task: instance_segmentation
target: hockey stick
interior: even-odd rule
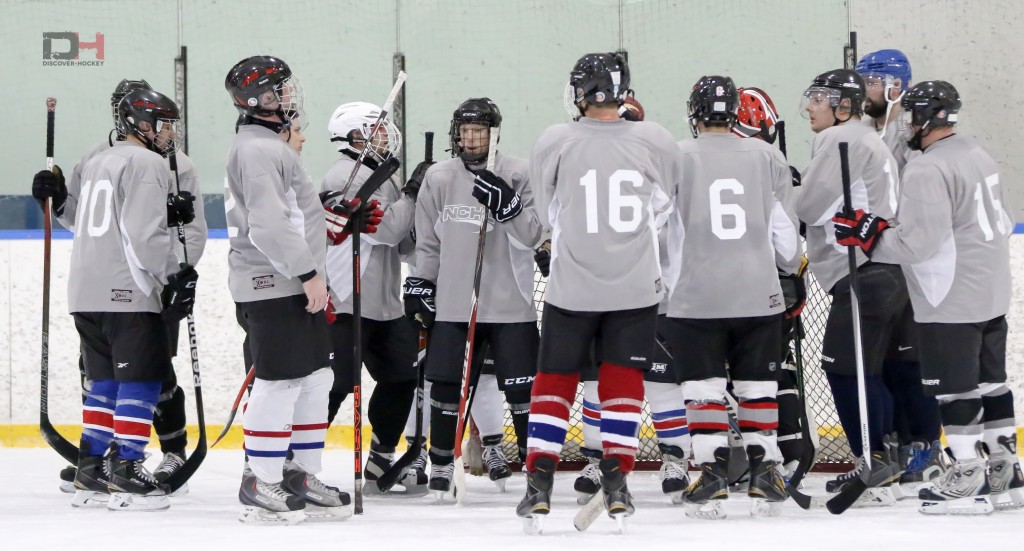
[[[188,481],[202,463],[207,453],[207,439],[201,385],[200,365],[198,360],[197,337],[194,318],[194,313],[190,312],[187,318],[187,323],[197,415],[197,420],[199,428],[199,437],[195,451],[191,454],[182,466],[167,478],[164,482],[170,489],[168,494],[175,492]],[[174,175],[177,193],[181,195],[180,182],[176,158],[176,153],[172,151],[168,157],[170,168]],[[180,221],[177,228],[178,239],[182,246],[184,263],[189,265],[184,224]]]
[[[355,198],[361,202],[350,219],[352,244],[352,290],[353,304],[352,308],[353,324],[353,364],[354,376],[353,380],[354,464],[354,487],[353,512],[358,515],[363,513],[362,470],[362,399],[361,392],[363,348],[361,338],[361,234],[363,217],[371,196],[398,170],[399,162],[396,158],[390,157],[375,170],[362,185]],[[360,159],[370,145],[367,143],[360,155]],[[358,171],[360,165],[358,160],[354,170]]]
[[[806,399],[804,381],[804,367],[802,349],[802,341],[804,334],[802,316],[796,316],[795,321],[794,352],[799,404],[801,415],[802,438],[804,442],[804,450],[799,460],[798,467],[790,478],[786,489],[794,501],[803,509],[810,509],[814,503],[814,498],[799,491],[799,487],[802,481],[813,465],[816,453],[810,432],[810,425],[806,410]]]
[[[66,460],[73,465],[78,464],[79,449],[60,434],[51,423],[48,412],[48,387],[49,353],[48,347],[49,331],[50,282],[52,230],[51,199],[47,198],[42,204],[44,225],[43,291],[41,342],[40,401],[40,432],[45,441]],[[54,166],[54,137],[56,98],[47,98],[46,155],[47,170],[52,171]]]
[[[778,128],[779,144],[780,150],[784,156],[788,159],[787,149],[786,145],[785,124],[785,120],[781,120],[775,125],[779,127]]]
[[[834,497],[827,502],[826,507],[833,514],[841,514],[856,502],[868,487],[867,483],[872,469],[871,460],[867,404],[859,298],[860,291],[857,268],[856,247],[851,245],[848,249],[848,256],[854,341],[861,437],[863,444],[862,456],[864,460],[863,472],[855,479],[849,483]],[[851,193],[848,142],[839,142],[839,149],[842,177],[844,208],[846,212],[853,212]]]
[[[457,503],[461,503],[465,493],[466,486],[465,467],[462,455],[462,444],[468,412],[469,390],[471,383],[471,364],[479,302],[479,293],[487,232],[488,210],[484,208],[480,227],[477,252],[475,261],[474,280],[472,294],[472,307],[467,329],[467,337],[461,384],[460,399],[454,449],[454,473],[453,477],[455,498]],[[498,136],[498,128],[492,127],[489,132],[489,146],[486,167],[490,172],[494,170]]]
[[[371,129],[369,136],[364,136],[364,147],[360,152],[355,162],[345,185],[341,190],[342,196],[346,195],[356,176],[371,146],[373,139],[383,125],[384,120],[391,109],[407,78],[405,71],[399,71],[392,89],[389,94],[374,125]]]
[[[255,377],[255,367],[251,366],[235,398],[227,420],[222,431],[209,448],[214,448],[227,434],[232,425],[242,398],[246,390],[252,383]]]

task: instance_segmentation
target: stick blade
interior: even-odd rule
[[[840,493],[826,502],[826,507],[829,512],[835,515],[841,515],[854,504],[868,488],[867,484],[860,478],[859,478],[846,485]]]

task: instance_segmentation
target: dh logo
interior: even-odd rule
[[[78,32],[43,32],[43,66],[102,66],[105,59],[105,37],[103,33],[97,32],[93,41],[87,42],[81,40]],[[93,50],[95,54],[95,61],[86,61],[80,59],[81,50]]]

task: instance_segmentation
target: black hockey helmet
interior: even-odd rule
[[[927,131],[934,127],[955,125],[958,121],[958,113],[961,106],[960,96],[953,85],[945,81],[925,81],[915,85],[903,95],[901,103],[909,123],[913,127],[920,127],[908,141],[908,146],[912,149],[921,150],[921,139]]]
[[[801,104],[801,113],[806,117],[806,104],[812,100],[827,100],[832,110],[835,120],[834,125],[847,120],[851,117],[863,114],[863,104],[866,97],[866,86],[863,77],[854,71],[845,69],[835,69],[821,74],[814,78],[810,86],[805,90],[803,100]],[[839,119],[838,114],[840,110],[850,115],[845,119]],[[849,106],[843,106],[843,100],[848,100]]]
[[[152,87],[143,79],[136,80],[124,79],[117,84],[111,96],[111,111],[117,140],[123,140],[125,136],[124,132],[118,127],[118,105],[123,97],[128,93],[135,89],[152,90]]]
[[[302,109],[303,99],[301,84],[284,61],[274,56],[260,56],[248,57],[237,63],[228,73],[225,79],[225,87],[231,96],[235,106],[248,123],[254,115],[268,117],[279,115],[281,122],[278,132],[287,129],[291,119]]]
[[[467,163],[476,163],[485,159],[488,151],[473,154],[467,153],[461,143],[461,136],[460,129],[463,124],[478,124],[488,126],[491,132],[499,132],[502,121],[502,116],[498,107],[492,100],[486,97],[480,98],[470,98],[461,103],[455,110],[452,117],[449,133],[449,142],[453,156],[457,156]]]
[[[687,104],[688,110],[688,119],[693,136],[697,137],[699,133],[697,127],[698,122],[706,124],[724,124],[731,129],[737,120],[739,105],[739,96],[737,88],[733,80],[729,76],[709,75],[700,78],[694,85]]]
[[[625,100],[630,84],[630,76],[627,62],[620,53],[590,53],[579,58],[570,73],[564,96],[564,105],[568,113],[576,120],[583,116],[587,104],[614,102],[621,104]]]
[[[136,89],[126,94],[118,105],[118,125],[128,135],[136,136],[151,150],[165,156],[175,152],[178,146],[183,143],[184,129],[179,110],[174,101],[160,93],[152,90]]]

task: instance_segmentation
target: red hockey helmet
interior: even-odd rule
[[[777,136],[777,130],[776,125],[780,120],[778,113],[771,99],[763,90],[753,87],[739,89],[740,106],[739,104],[737,122],[733,128],[733,132],[742,137],[758,137],[770,144],[774,143]]]

